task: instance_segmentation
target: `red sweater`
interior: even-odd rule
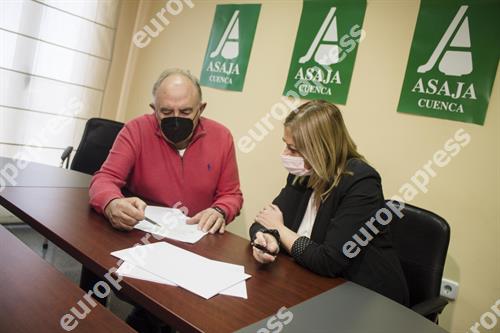
[[[117,137],[107,159],[99,171],[94,175],[90,187],[90,203],[100,214],[112,199],[124,197],[120,189],[124,187],[144,200],[170,207],[186,207],[188,216],[193,216],[200,211],[215,205],[226,211],[226,222],[232,221],[241,209],[243,201],[239,180],[234,144],[230,131],[219,123],[202,117],[183,156],[163,138],[158,122],[153,114],[147,114],[132,120],[126,124]]]

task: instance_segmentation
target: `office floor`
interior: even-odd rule
[[[65,275],[76,284],[79,285],[81,266],[81,264],[59,248],[53,244],[49,242],[48,248],[44,259]],[[14,224],[4,224],[4,226],[41,257],[43,257],[43,247],[44,237],[27,225],[19,223]],[[111,294],[108,303],[108,308],[120,318],[124,320],[130,312],[132,308],[129,304],[122,301],[113,294]]]

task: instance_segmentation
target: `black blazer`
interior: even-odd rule
[[[350,159],[346,168],[354,175],[343,175],[338,185],[324,202],[320,204],[310,239],[302,236],[293,244],[292,255],[298,263],[318,274],[333,277],[341,277],[359,284],[388,297],[404,305],[408,305],[409,301],[408,289],[398,257],[392,246],[389,224],[384,226],[376,222],[374,224],[380,232],[374,236],[372,231],[373,238],[367,245],[361,248],[361,252],[352,259],[343,254],[343,247],[346,242],[353,239],[353,235],[358,234],[362,240],[366,239],[359,231],[363,226],[369,231],[365,224],[370,218],[375,216],[376,212],[385,205],[380,176],[375,169],[359,159]],[[285,226],[297,233],[313,190],[304,185],[292,184],[295,176],[289,175],[287,179],[287,183],[273,202],[279,207],[283,214]],[[254,223],[250,229],[250,235],[252,239],[257,231],[264,227],[258,223]]]

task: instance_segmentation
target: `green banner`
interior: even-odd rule
[[[397,111],[402,112],[483,125],[497,68],[500,52],[500,25],[498,21],[500,10],[500,1],[488,0],[422,0],[413,39],[401,94]]]
[[[303,8],[285,88],[283,94],[287,96],[296,94],[305,99],[322,99],[339,104],[346,103],[357,50],[357,45],[365,37],[362,27],[366,6],[366,0],[304,0]]]
[[[228,90],[239,91],[243,90],[244,82],[261,5],[259,4],[246,4],[242,5],[231,4],[227,5],[217,5],[208,45],[200,77],[200,83],[205,86]]]

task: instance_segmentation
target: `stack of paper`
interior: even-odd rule
[[[177,286],[175,283],[159,276],[153,274],[129,262],[123,262],[116,272],[119,276],[132,278],[164,284],[166,285]],[[225,295],[239,297],[247,299],[246,281],[242,281],[233,286],[223,290],[218,293]],[[238,266],[242,274],[244,274],[244,266]]]
[[[123,276],[133,277],[168,284],[177,285],[207,299],[211,298],[219,293],[223,293],[246,298],[246,289],[245,280],[251,276],[244,273],[244,266],[237,265],[211,260],[165,242],[153,243],[113,252],[112,255],[123,260],[125,267],[120,267]]]
[[[189,218],[178,209],[155,206],[147,206],[145,210],[145,216],[159,225],[156,225],[145,220],[141,221],[134,226],[134,228],[162,237],[190,243],[195,243],[204,236],[207,232],[204,232],[198,229],[197,225],[190,225],[185,223]]]

